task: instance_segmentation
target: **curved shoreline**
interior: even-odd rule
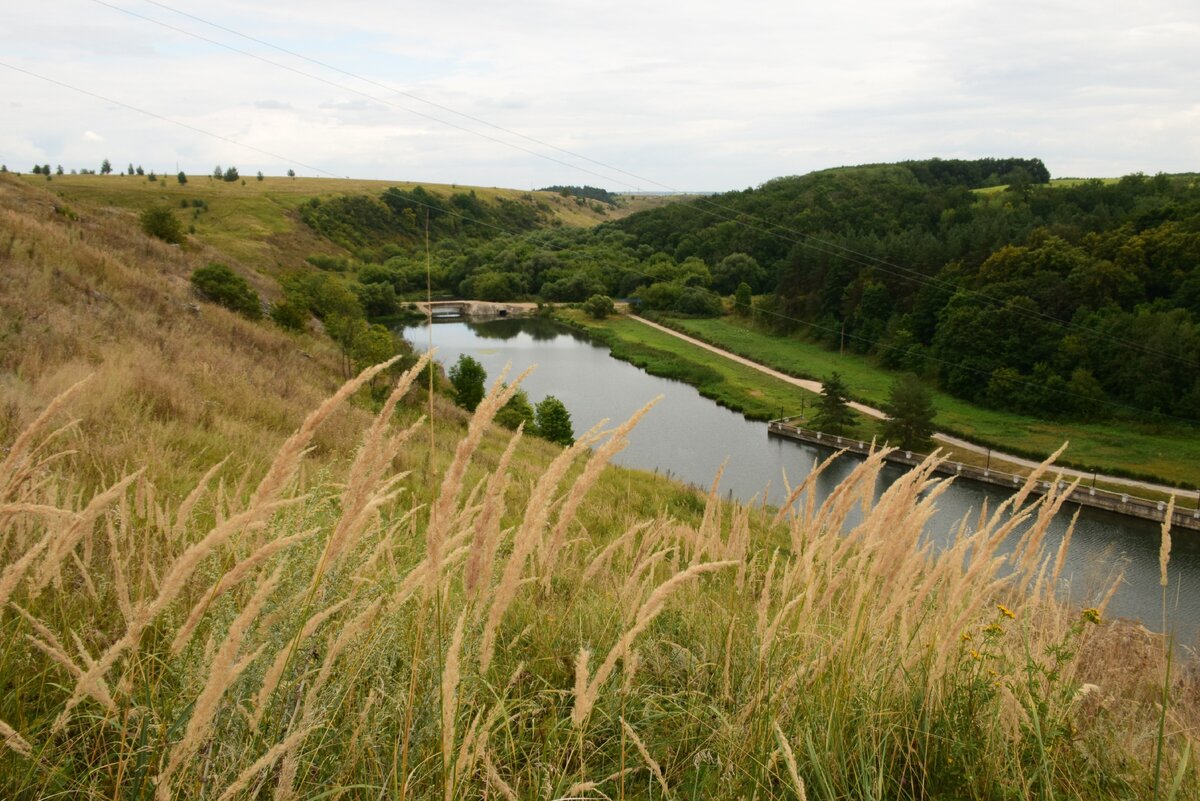
[[[797,378],[661,324],[631,314],[626,317],[734,362],[758,371],[771,377],[813,393],[821,393],[822,384],[814,380]],[[1178,487],[1144,480],[1126,478],[1103,473],[1056,465],[1055,470],[1062,475],[1077,478],[1094,478],[1112,484],[1178,496],[1182,493]],[[991,459],[1030,469],[1038,466],[1041,462],[977,444],[950,434],[935,432],[934,438],[944,444],[980,455],[990,454]],[[879,409],[853,400],[849,405],[857,411],[875,419],[883,419],[887,416]]]

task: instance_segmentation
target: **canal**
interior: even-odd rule
[[[618,465],[660,473],[706,489],[722,464],[726,464],[720,491],[742,501],[782,502],[785,476],[794,487],[828,451],[768,435],[765,423],[751,421],[703,397],[689,385],[652,376],[627,363],[612,358],[606,348],[565,327],[548,320],[527,318],[434,324],[432,335],[439,359],[448,368],[464,353],[483,363],[491,382],[510,361],[514,376],[532,364],[538,367],[523,383],[532,404],[551,394],[560,399],[570,412],[577,434],[603,419],[620,423],[654,397],[663,397],[633,432],[629,447],[614,460]],[[1162,629],[1162,600],[1158,567],[1159,525],[1094,509],[1082,509],[1069,549],[1064,573],[1072,600],[1084,606],[1094,602],[1119,571],[1125,579],[1108,609],[1108,615],[1137,619],[1156,631]],[[1176,531],[1172,548],[1167,605],[1168,624],[1181,644],[1194,645],[1200,630],[1200,539],[1194,532]],[[939,510],[926,535],[944,542],[965,516],[977,515],[985,501],[991,510],[1008,497],[1001,489],[959,480],[939,500]],[[820,476],[816,488],[820,498],[829,492],[857,463],[846,455]],[[1060,544],[1076,507],[1067,504],[1053,523],[1046,542],[1052,551]],[[402,334],[421,350],[428,344],[430,331],[423,325],[403,329]],[[900,467],[886,466],[883,480],[893,480],[903,473]]]

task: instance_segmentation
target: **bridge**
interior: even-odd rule
[[[504,318],[529,314],[536,310],[536,304],[516,302],[494,302],[471,300],[441,300],[429,302],[423,301],[415,304],[419,310],[434,321]]]
[[[1102,509],[1129,516],[1161,522],[1165,518],[1167,503],[1133,496],[1129,494],[1079,485],[1069,493],[1067,500],[1078,505]],[[782,418],[768,422],[768,434],[826,448],[845,451],[864,456],[878,450],[876,443],[833,435],[801,427],[792,423],[792,418]],[[1015,491],[1027,482],[1027,477],[992,469],[947,460],[941,462],[935,469],[935,473],[963,478]],[[1172,528],[1200,531],[1200,509],[1176,508],[1171,519]],[[894,450],[885,457],[886,461],[911,467],[922,463],[927,455],[903,450]],[[1048,493],[1055,484],[1061,492],[1072,485],[1060,477],[1056,480],[1039,480],[1031,488],[1032,493],[1042,495]]]

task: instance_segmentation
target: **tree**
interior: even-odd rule
[[[191,280],[193,286],[208,299],[252,319],[261,318],[261,303],[258,295],[241,276],[236,274],[225,264],[213,263],[205,267],[199,268],[192,273]]]
[[[41,173],[41,166],[36,164],[35,164],[33,168],[32,169],[32,173],[35,175],[40,175]]]
[[[129,163],[127,170],[127,175],[131,176],[135,175],[135,169],[132,163]]]
[[[106,157],[102,162],[100,173],[103,175],[109,175],[112,171],[112,166],[109,160]]]
[[[177,180],[180,185],[186,184],[188,180],[186,174],[181,170],[177,175]]]
[[[847,388],[839,373],[835,371],[823,381],[821,398],[817,405],[817,411],[813,419],[813,426],[823,432],[839,436],[848,433],[854,424],[854,415],[848,404]]]
[[[296,175],[294,169],[289,169],[287,172],[287,176],[294,179],[295,175]]]
[[[753,288],[760,288],[766,279],[766,272],[758,263],[756,259],[746,253],[731,253],[713,267],[712,272],[713,288],[723,294],[728,294],[733,292],[739,283],[748,283]]]
[[[214,167],[212,174],[212,178],[219,180],[223,179],[224,172],[221,166],[219,164]]]
[[[139,166],[135,169],[136,175],[141,176],[145,175],[145,171],[141,165],[137,165]]]
[[[914,374],[905,374],[893,383],[883,410],[888,416],[881,426],[881,432],[884,439],[895,446],[906,450],[927,451],[932,445],[933,424],[935,413],[930,394],[924,384]]]
[[[452,385],[456,403],[469,411],[474,411],[484,395],[484,385],[486,378],[486,372],[481,364],[471,356],[462,354],[449,371],[449,377]]]
[[[524,422],[526,430],[532,430],[535,419],[535,411],[529,400],[526,392],[522,389],[517,389],[513,396],[508,401],[497,413],[495,417],[496,422],[508,429],[515,430]]]
[[[140,223],[145,233],[172,244],[181,244],[184,240],[183,225],[169,208],[159,206],[146,209],[140,216]]]
[[[258,171],[256,177],[258,182],[259,180],[260,182],[264,180],[264,175],[262,171]]]
[[[549,395],[535,406],[535,419],[537,434],[541,437],[564,446],[572,445],[575,441],[572,422],[568,411],[561,401],[553,395]]]
[[[751,316],[753,309],[753,303],[752,290],[749,284],[743,282],[738,285],[734,298],[734,313],[739,316]]]
[[[595,294],[588,298],[582,306],[583,310],[593,318],[598,320],[603,319],[615,312],[615,306],[613,300],[606,295]]]
[[[236,182],[240,177],[236,167],[231,166],[225,170],[222,177],[225,182]]]
[[[64,169],[60,163],[56,168],[56,175],[60,175],[58,176],[64,175]]]
[[[304,331],[309,315],[308,309],[289,297],[275,303],[270,312],[271,319],[277,324],[286,329],[294,331]]]

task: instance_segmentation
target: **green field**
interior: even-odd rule
[[[1063,464],[1117,474],[1157,478],[1166,482],[1194,486],[1200,481],[1200,441],[1194,429],[1181,426],[1142,424],[1130,421],[1111,421],[1093,424],[1042,420],[975,406],[941,392],[933,391],[939,429],[992,447],[1032,458],[1044,458],[1066,442],[1070,444]],[[844,377],[854,398],[876,406],[886,400],[894,375],[876,366],[865,357],[834,352],[795,336],[777,336],[758,331],[731,318],[712,319],[672,319],[669,324],[686,333],[789,374],[818,380],[836,370]]]

